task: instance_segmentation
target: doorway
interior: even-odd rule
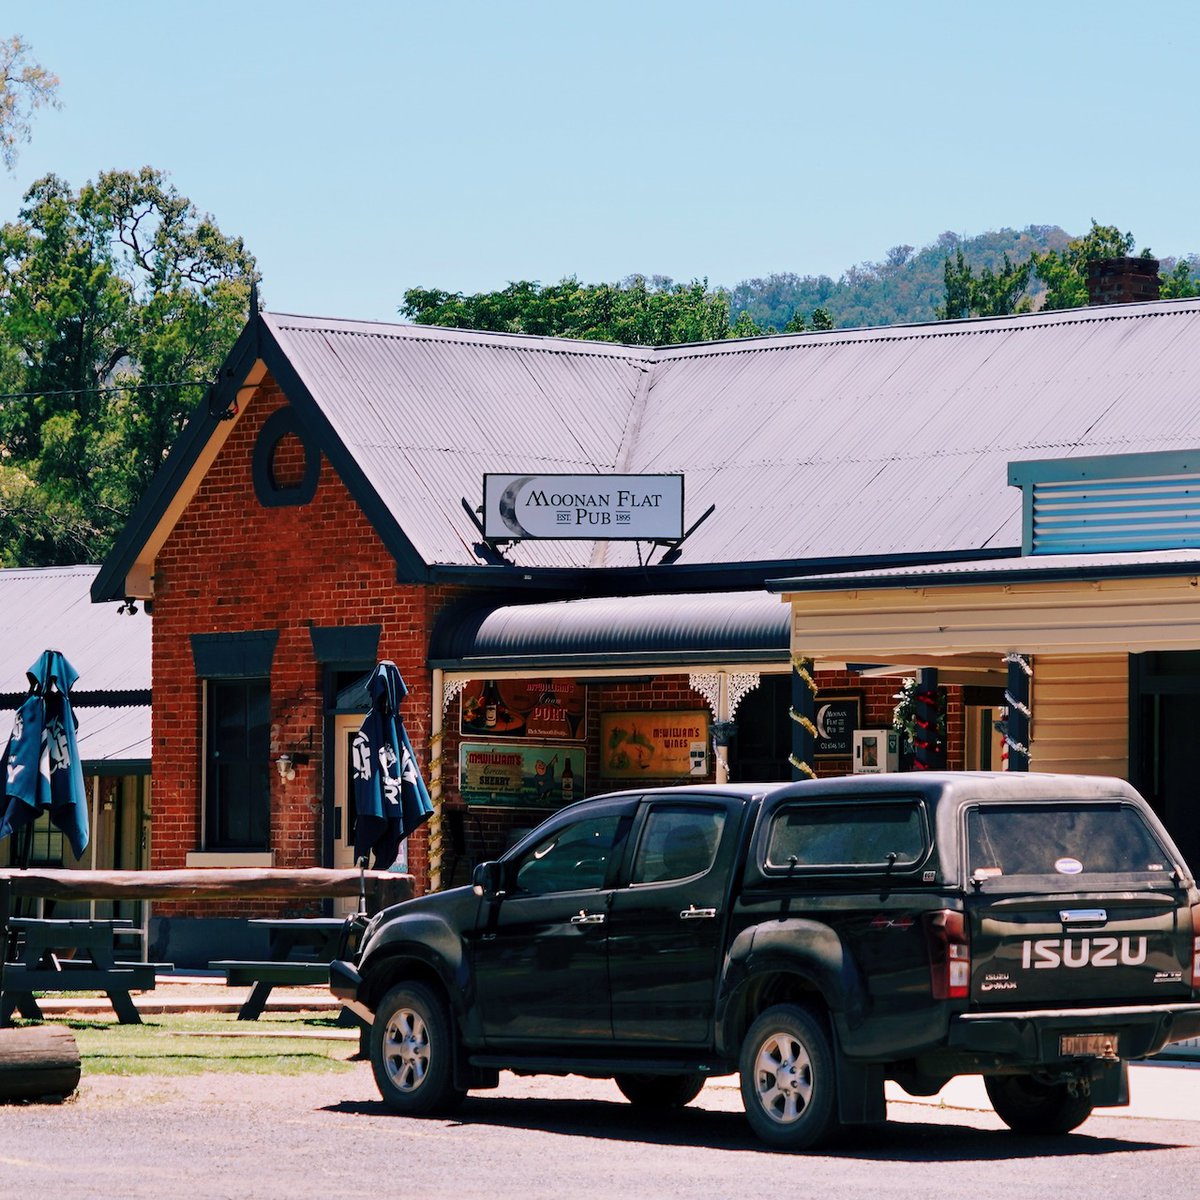
[[[361,713],[335,715],[333,720],[334,766],[332,865],[335,869],[353,869],[355,865],[353,815],[353,767],[352,744],[364,718]],[[350,915],[358,911],[358,899],[354,897],[338,897],[333,900],[334,916]]]
[[[979,705],[967,704],[964,708],[964,770],[994,771],[1003,769],[1003,738],[997,727],[1005,712],[1002,706]]]
[[[792,683],[790,674],[764,674],[758,687],[747,693],[739,703],[736,713],[736,737],[729,751],[731,781],[746,782],[785,781],[790,779],[791,721],[789,716]]]
[[[1130,657],[1131,702],[1130,757],[1131,780],[1160,817],[1190,867],[1194,870],[1200,865],[1200,806],[1197,787],[1197,733],[1200,729],[1200,652],[1154,652]]]

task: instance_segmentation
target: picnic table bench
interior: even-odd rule
[[[189,903],[216,900],[277,899],[296,904],[333,898],[359,897],[361,906],[371,913],[413,896],[413,876],[400,872],[318,868],[205,868],[95,871],[39,868],[35,869],[0,869],[0,894],[49,900],[166,900]],[[307,961],[283,950],[287,938],[273,938],[269,961],[232,960],[209,964],[216,969],[232,968],[235,976],[228,982],[253,982],[256,987],[238,1017],[251,1020],[260,1015],[272,988],[281,984],[328,983],[328,964],[334,956],[343,921],[339,918],[295,918],[263,922],[285,927],[297,923],[307,939],[320,934],[326,938],[323,963],[311,943]],[[108,972],[105,977],[88,981],[113,986],[110,995],[115,1007],[146,979],[146,968],[155,964],[114,964],[111,958],[92,963]],[[20,975],[21,997],[33,1005],[32,990],[53,990],[39,986],[46,981],[30,973],[44,968],[37,961],[14,964],[10,969]],[[127,923],[109,922],[109,946],[95,952],[112,956],[112,932],[126,927]],[[72,973],[70,990],[79,990],[85,975]],[[61,991],[64,980],[60,974],[50,981]],[[131,1002],[125,1010],[137,1018]],[[6,980],[3,995],[10,993]]]
[[[238,1020],[257,1020],[264,1010],[272,989],[276,986],[329,985],[329,964],[336,955],[346,922],[344,918],[254,918],[249,924],[267,929],[270,958],[266,960],[217,960],[209,963],[210,969],[224,971],[228,987],[253,985],[251,993],[239,1011]]]
[[[17,961],[5,963],[0,1001],[0,1025],[8,1025],[15,1010],[28,1019],[44,1019],[34,992],[104,991],[122,1025],[142,1022],[129,992],[155,989],[157,972],[173,969],[171,964],[116,962],[114,951],[114,934],[132,925],[128,920],[9,918],[8,927],[18,935],[21,945]]]

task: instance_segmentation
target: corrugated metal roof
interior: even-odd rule
[[[713,503],[717,510],[686,540],[679,563],[751,563],[907,553],[929,555],[1020,545],[1021,493],[1007,484],[1007,463],[1016,460],[1200,447],[1200,301],[1184,300],[922,325],[791,335],[660,349],[266,314],[264,320],[319,407],[426,564],[474,565],[477,534],[460,502],[479,503],[484,472],[682,472],[687,490],[686,526]],[[528,541],[506,551],[521,566],[637,565],[639,549],[632,543],[610,543],[593,559],[593,543]],[[648,370],[644,404],[637,397]]]
[[[630,412],[648,356],[635,350],[604,344],[404,326],[263,315],[320,409],[426,563],[477,563],[470,547],[480,539],[460,502],[479,503],[484,472],[524,471],[533,464],[538,472],[590,473],[614,472]],[[520,560],[527,565],[587,565],[592,543],[554,543],[525,543]]]
[[[772,580],[766,584],[771,593],[888,587],[946,586],[960,583],[978,583],[1054,579],[1097,579],[1125,576],[1145,577],[1159,575],[1200,574],[1200,548],[1132,552],[1044,554],[884,568],[833,574],[827,573]]]
[[[129,769],[129,773],[138,773],[138,767],[148,771],[151,758],[151,709],[149,705],[137,705],[117,708],[76,705],[73,711],[78,723],[78,746],[85,770],[94,772],[104,764],[115,768],[117,764]]]
[[[133,616],[118,614],[116,604],[92,604],[89,589],[100,567],[89,565],[65,567],[0,570],[0,694],[28,692],[27,670],[48,647],[60,650],[80,675],[73,695],[90,692],[149,690],[151,686],[151,619],[141,609]]]
[[[790,609],[778,596],[759,592],[593,598],[465,611],[451,610],[441,619],[431,638],[430,662],[433,667],[484,670],[490,662],[511,668],[564,669],[581,665],[635,667],[679,663],[788,661]]]

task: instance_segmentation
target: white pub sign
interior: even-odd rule
[[[683,476],[678,474],[652,475],[484,474],[484,536],[494,539],[585,539],[592,540],[679,539],[683,532]]]

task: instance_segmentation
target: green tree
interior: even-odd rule
[[[1005,251],[1002,257],[1002,264],[997,271],[985,265],[980,268],[977,276],[959,246],[954,262],[947,256],[944,267],[945,301],[937,310],[938,319],[959,319],[971,316],[1000,316],[1029,310],[1031,304],[1026,292],[1033,265],[1031,260],[1014,265]]]
[[[735,339],[740,338],[761,336],[765,331],[760,329],[748,312],[743,311],[738,316],[730,328],[728,336]]]
[[[1200,294],[1200,281],[1195,274],[1197,266],[1196,256],[1189,255],[1169,264],[1169,269],[1160,275],[1160,296],[1164,299],[1176,299],[1194,297]]]
[[[1131,253],[1135,242],[1132,233],[1121,233],[1116,226],[1101,226],[1093,219],[1090,231],[1081,238],[1074,239],[1061,251],[1051,251],[1034,255],[1034,269],[1038,278],[1045,284],[1047,290],[1041,308],[1048,310],[1082,307],[1089,303],[1087,284],[1087,261],[1125,257]]]
[[[11,172],[16,160],[18,143],[27,143],[30,138],[30,120],[33,112],[42,106],[59,107],[57,92],[59,81],[57,77],[29,58],[30,47],[18,35],[6,39],[0,39],[0,159]]]
[[[994,272],[987,266],[981,267],[979,278],[972,285],[972,309],[978,316],[999,316],[1030,310],[1030,301],[1025,294],[1033,265],[1031,260],[1014,266],[1005,252],[1001,268]]]
[[[0,559],[10,564],[32,565],[95,560],[103,555],[165,456],[244,323],[255,262],[239,239],[227,238],[157,171],[147,167],[138,172],[108,171],[75,193],[62,179],[49,175],[29,189],[18,219],[0,228],[0,388],[0,434],[8,456],[0,470]]]
[[[802,332],[807,329],[813,331],[830,330],[836,326],[830,313],[824,307],[817,307],[812,312],[806,322],[803,312],[797,309],[785,326],[784,332]],[[739,316],[739,320],[746,314],[744,310]]]
[[[762,330],[749,318],[732,327],[727,293],[709,289],[707,280],[677,283],[668,278],[636,275],[618,283],[582,284],[573,276],[551,285],[528,281],[513,282],[500,291],[467,295],[417,287],[405,292],[400,314],[419,324],[607,341],[630,345],[660,345],[714,340],[758,334]]]
[[[971,299],[973,276],[972,269],[965,259],[963,250],[960,246],[956,252],[956,261],[952,264],[948,255],[945,260],[944,273],[945,301],[937,309],[938,320],[951,320],[965,318],[971,316]]]

